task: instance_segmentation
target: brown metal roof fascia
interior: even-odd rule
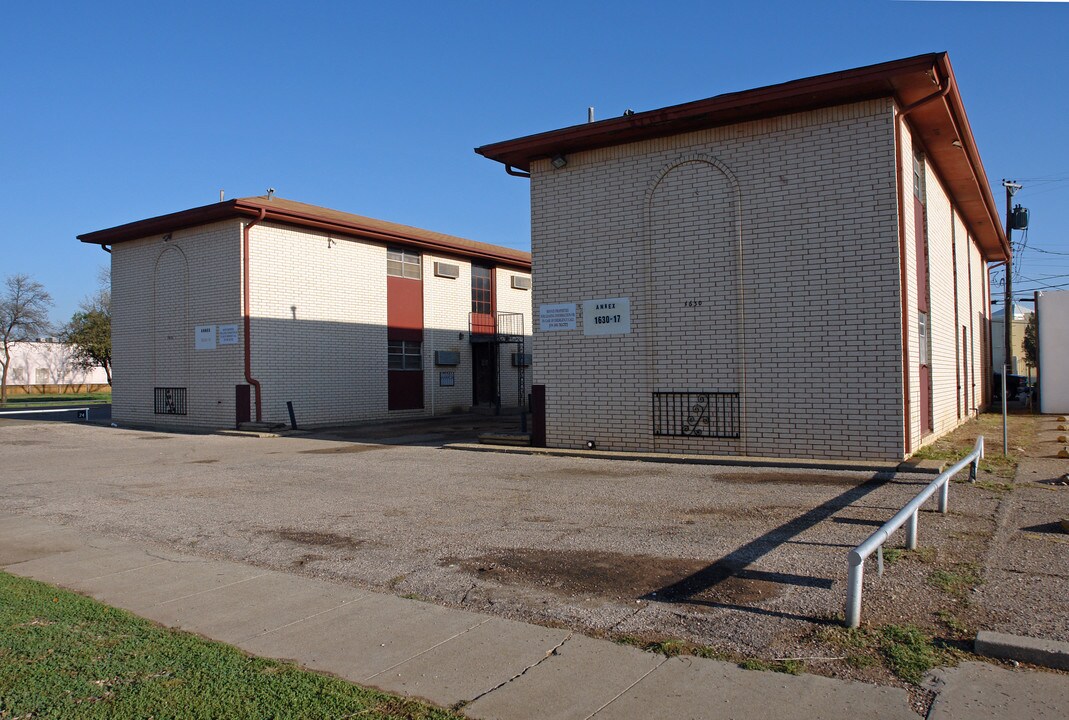
[[[977,145],[969,123],[948,56],[944,53],[941,58],[945,73],[951,84],[951,92],[944,97],[944,105],[951,116],[959,133],[959,137],[969,161],[974,180],[987,208],[989,216],[1004,254],[1003,258],[991,258],[996,260],[1009,258],[1012,252],[1002,224],[1000,214],[991,191],[991,187],[982,163]]]
[[[326,219],[287,208],[271,207],[269,200],[263,203],[250,203],[240,199],[235,201],[237,211],[255,214],[262,208],[267,211],[267,220],[316,228],[347,236],[418,247],[468,258],[473,258],[492,261],[496,264],[517,268],[529,272],[531,268],[531,263],[509,255],[443,242],[391,233],[365,227],[358,224]]]
[[[743,91],[618,118],[579,125],[478,147],[475,152],[485,157],[528,171],[531,161],[558,153],[564,154],[687,132],[693,130],[719,126],[849,102],[891,96],[894,92],[890,81],[901,73],[928,72],[939,58],[938,53],[925,55]]]
[[[105,245],[143,238],[236,217],[235,200],[231,200],[129,223],[111,228],[87,233],[76,236],[81,242],[92,244]]]
[[[166,233],[228,219],[243,217],[257,217],[263,208],[268,220],[288,224],[325,230],[342,235],[422,248],[464,258],[472,258],[491,262],[496,265],[510,267],[530,273],[531,263],[529,258],[517,257],[508,253],[496,253],[489,249],[477,248],[425,238],[416,238],[400,233],[392,233],[338,220],[329,219],[287,208],[272,206],[271,201],[256,202],[245,199],[235,199],[134,222],[77,236],[81,242],[101,245],[118,243]]]
[[[915,78],[904,76],[896,79],[896,101],[899,105],[899,115],[905,120],[907,115],[912,117],[908,122],[915,141],[923,148],[941,182],[987,261],[1003,259],[1009,251],[1005,235],[976,144],[967,120],[956,81],[946,53],[940,53],[931,72],[932,79],[940,89],[906,105],[919,91]],[[961,144],[960,149],[951,145],[957,139]]]

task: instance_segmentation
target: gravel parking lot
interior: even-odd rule
[[[517,619],[616,636],[684,639],[733,656],[806,657],[812,671],[892,682],[879,668],[855,667],[821,659],[834,655],[820,633],[842,613],[847,553],[932,479],[930,475],[885,476],[853,472],[754,469],[460,452],[440,445],[472,436],[479,422],[462,416],[438,431],[429,423],[340,433],[258,439],[136,431],[95,426],[0,421],[0,512],[14,512],[213,557],[233,559]],[[880,579],[872,568],[867,576],[864,615],[866,623],[929,622],[948,602],[975,619],[967,597],[940,596],[927,581],[933,556],[949,566],[980,561],[996,531],[996,511],[1005,492],[989,483],[951,488],[951,515],[923,512],[919,537],[931,556],[897,563]]]

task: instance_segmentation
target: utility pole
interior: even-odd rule
[[[1004,363],[1005,367],[1011,367],[1013,305],[1012,300],[1012,241],[1011,237],[1013,225],[1013,218],[1012,199],[1016,192],[1023,186],[1011,180],[1003,180],[1003,185],[1006,190],[1006,229],[1007,243],[1011,249],[1005,265],[1004,337]]]
[[[1007,376],[1011,366],[1012,330],[1013,307],[1012,298],[1012,230],[1014,225],[1012,199],[1014,194],[1023,187],[1014,181],[1004,179],[1003,184],[1006,190],[1006,233],[1009,250],[1005,266],[1004,325],[1004,361],[1001,374],[1001,384],[1003,427],[1003,457],[1008,456],[1008,432],[1007,395],[1008,381]]]

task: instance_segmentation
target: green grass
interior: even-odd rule
[[[74,405],[100,404],[111,403],[113,393],[109,390],[89,393],[79,393],[63,394],[59,393],[47,394],[9,395],[6,403],[0,405],[3,409],[27,409]]]
[[[936,646],[931,637],[916,627],[906,626],[886,625],[879,629],[878,634],[879,649],[889,669],[898,677],[913,684],[919,684],[927,670],[937,666],[947,664],[952,661],[952,656],[945,650]]]
[[[967,593],[973,588],[982,583],[982,579],[976,566],[970,563],[963,563],[955,566],[953,570],[939,569],[932,572],[928,578],[929,583],[951,596],[961,599],[967,598]]]
[[[805,668],[804,663],[798,660],[780,660],[766,661],[754,658],[750,658],[739,663],[739,667],[746,670],[782,672],[787,674],[798,675],[802,674]]]
[[[913,684],[919,684],[925,673],[933,667],[956,664],[960,653],[939,643],[922,630],[911,625],[884,625],[873,628],[826,628],[819,633],[818,638],[848,652],[845,662],[852,667],[865,668],[880,662],[897,677]]]
[[[0,718],[291,718],[354,717],[374,719],[444,719],[458,716],[427,705],[356,686],[335,678],[304,671],[294,665],[247,656],[235,648],[162,627],[87,598],[40,583],[0,572]]]

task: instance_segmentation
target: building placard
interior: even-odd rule
[[[629,334],[631,330],[630,303],[628,298],[609,298],[583,301],[583,331],[586,336],[599,335]]]
[[[556,303],[554,304],[539,304],[539,330],[543,332],[572,330],[576,329],[576,303]]]
[[[455,373],[451,371],[444,371],[440,373],[440,387],[451,387],[455,385]]]
[[[216,325],[204,325],[202,326],[195,326],[195,350],[214,350],[216,347]]]
[[[233,324],[227,325],[218,325],[218,345],[235,345],[239,343],[238,325]]]

